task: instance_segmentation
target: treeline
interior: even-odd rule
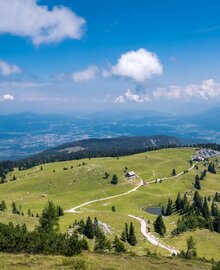
[[[14,166],[14,162],[10,161],[3,161],[1,162],[0,163],[0,183],[4,183],[4,182],[6,178],[7,173],[11,172],[12,171],[13,171]]]
[[[200,148],[204,148],[211,149],[216,151],[220,151],[220,144],[214,143],[205,143],[203,144],[196,144],[192,146],[195,147]]]
[[[52,202],[48,202],[39,219],[39,224],[33,231],[29,231],[24,223],[21,227],[21,225],[15,225],[11,222],[8,224],[4,224],[0,223],[0,251],[10,253],[20,253],[22,252],[36,254],[52,254],[70,256],[78,254],[83,250],[88,250],[88,244],[85,238],[80,237],[77,233],[71,234],[73,235],[60,233],[59,228],[59,219],[56,206]]]
[[[111,251],[112,249],[116,252],[126,252],[126,248],[124,243],[127,242],[134,247],[137,243],[133,223],[130,224],[130,228],[128,228],[127,222],[125,225],[125,229],[122,233],[121,238],[117,237],[116,235],[113,242],[112,242],[108,239],[103,231],[100,226],[99,223],[98,219],[95,217],[93,221],[89,216],[86,221],[86,223],[84,220],[76,221],[73,224],[70,228],[71,233],[73,231],[85,236],[86,238],[91,240],[95,238],[95,242],[94,251],[98,251],[98,252],[102,251],[107,252]]]
[[[218,203],[220,200],[220,193],[216,193],[213,199],[205,197],[200,196],[198,191],[195,191],[194,195],[192,200],[188,200],[186,192],[182,198],[179,192],[174,203],[172,201],[169,197],[168,201],[167,206],[162,208],[162,215],[167,216],[171,215],[174,211],[181,215],[177,222],[177,227],[173,230],[172,235],[176,235],[189,230],[197,228],[205,228],[220,233],[220,211],[218,208]]]
[[[107,148],[103,147],[85,149],[75,152],[71,152],[71,153],[63,151],[50,152],[50,150],[41,153],[21,160],[13,161],[4,161],[0,162],[0,183],[4,183],[8,172],[13,171],[13,168],[17,168],[20,170],[24,170],[46,163],[57,162],[75,160],[79,160],[84,158],[88,158],[113,157],[118,158],[121,156],[133,155],[134,154],[158,150],[166,148],[175,148],[179,146],[175,145],[165,145],[167,144],[161,146],[155,147],[132,148],[120,147],[112,147],[112,148],[108,146]]]
[[[133,155],[134,154],[141,153],[149,151],[153,151],[165,148],[173,148],[178,147],[175,145],[166,145],[158,147],[138,148],[131,149],[124,147],[126,148],[107,148],[89,149],[81,150],[76,152],[68,153],[64,151],[51,154],[44,153],[40,154],[15,162],[14,163],[14,167],[18,167],[20,170],[24,170],[41,164],[55,162],[65,161],[76,160],[87,158],[96,158],[109,157],[113,157],[117,158],[121,156]]]
[[[7,224],[0,223],[0,252],[15,253],[47,254],[70,256],[79,254],[84,250],[89,250],[88,240],[94,239],[95,243],[94,248],[94,252],[109,252],[112,250],[118,253],[127,251],[124,244],[117,235],[112,242],[106,237],[105,233],[102,229],[96,217],[93,221],[89,216],[85,222],[84,220],[76,221],[70,227],[67,233],[61,233],[59,229],[59,216],[63,215],[62,208],[53,204],[53,202],[49,201],[39,218],[39,223],[32,232],[28,230],[25,224],[21,225],[14,225],[11,221]],[[132,235],[134,235],[134,228],[132,223],[130,229],[130,239],[132,239]]]

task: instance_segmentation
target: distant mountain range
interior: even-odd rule
[[[40,152],[49,148],[52,148],[65,143],[92,138],[112,138],[122,136],[151,136],[156,134],[161,135],[166,135],[179,138],[180,140],[184,140],[188,143],[209,142],[220,142],[220,127],[219,123],[220,117],[220,108],[215,108],[207,112],[196,115],[184,116],[176,116],[162,115],[159,113],[151,111],[131,111],[113,112],[95,113],[88,115],[76,114],[73,116],[67,115],[40,115],[28,113],[13,115],[0,115],[0,160],[7,159],[20,159]]]

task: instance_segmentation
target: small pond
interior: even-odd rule
[[[161,207],[159,207],[155,206],[157,207],[150,207],[144,208],[144,211],[148,212],[148,213],[156,215],[160,215],[161,213]]]

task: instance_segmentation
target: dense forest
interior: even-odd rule
[[[209,197],[202,197],[196,190],[192,198],[190,193],[188,196],[186,192],[182,198],[179,192],[174,203],[169,197],[168,201],[167,206],[162,208],[162,216],[168,216],[175,212],[179,214],[180,216],[177,222],[177,227],[173,230],[172,234],[175,235],[182,233],[186,231],[198,228],[202,229],[203,228],[220,233],[220,211],[218,208],[218,204],[220,201],[220,193],[216,192],[215,196],[213,198]]]
[[[164,148],[170,148],[177,147],[181,144],[175,137],[163,136],[151,136],[147,137],[125,137],[102,139],[95,139],[81,140],[76,142],[65,144],[55,148],[47,150],[35,155],[21,160],[13,161],[6,161],[0,162],[0,177],[4,183],[5,176],[8,172],[13,170],[14,167],[19,168],[19,170],[24,170],[44,163],[74,160],[85,158],[110,157],[118,157],[123,156],[130,155],[143,152],[156,150]]]

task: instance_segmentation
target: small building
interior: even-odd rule
[[[128,177],[135,177],[136,176],[134,171],[129,171],[131,172],[127,172],[126,175]]]

